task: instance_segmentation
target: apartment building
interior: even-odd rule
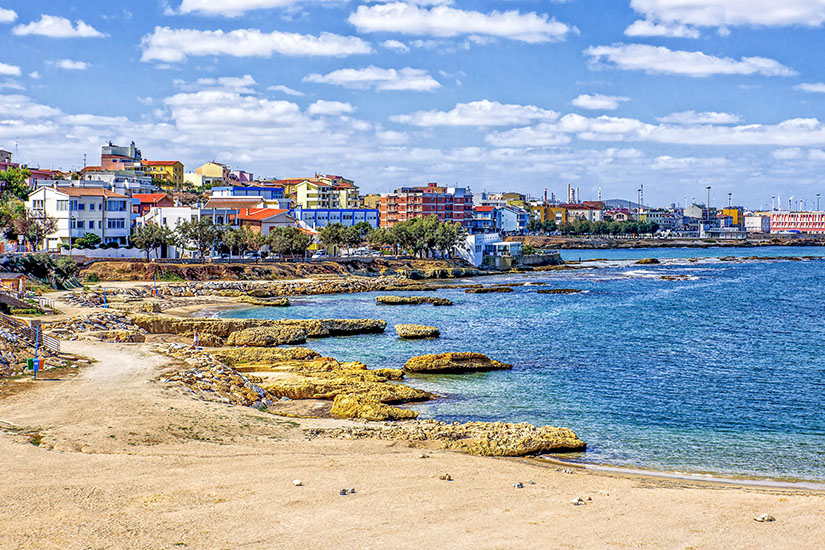
[[[398,223],[418,218],[434,215],[438,217],[439,221],[458,223],[469,230],[472,226],[473,214],[473,195],[469,188],[451,188],[440,186],[436,183],[431,183],[423,187],[401,187],[394,192],[382,195],[380,206],[381,222],[381,227],[390,227]]]
[[[100,188],[68,187],[41,187],[30,194],[25,206],[34,217],[53,217],[57,223],[57,230],[45,238],[45,246],[47,250],[57,250],[60,245],[70,245],[74,240],[90,233],[97,235],[106,243],[128,244],[131,232],[132,216],[131,199],[125,195]]]

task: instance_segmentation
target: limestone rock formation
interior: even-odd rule
[[[266,299],[249,296],[239,298],[238,302],[260,307],[287,307],[291,305],[289,299],[285,297],[274,298]]]
[[[572,294],[584,292],[580,289],[558,288],[552,289],[541,289],[536,292],[539,294]]]
[[[304,343],[307,337],[307,333],[303,328],[287,326],[276,326],[272,327],[263,327],[249,328],[231,333],[226,342],[228,346],[250,346],[261,347],[276,346],[286,344],[297,344]]]
[[[91,334],[93,337],[105,342],[122,343],[141,343],[145,342],[145,336],[141,331],[127,330],[108,330],[106,331],[99,331]]]
[[[438,328],[434,326],[421,325],[415,324],[398,324],[394,327],[399,337],[403,339],[415,339],[436,338],[440,336],[440,332]]]
[[[513,288],[508,286],[490,286],[492,287],[470,288],[466,289],[465,293],[475,294],[498,293],[502,293],[513,292]]]
[[[417,412],[395,407],[360,396],[342,394],[335,397],[331,411],[332,416],[340,418],[357,418],[366,420],[377,421],[397,420],[414,419],[418,416]]]
[[[654,265],[662,263],[657,259],[655,258],[644,258],[637,261],[636,264],[641,265]]]
[[[301,347],[284,348],[262,347],[246,347],[242,348],[234,348],[215,350],[211,353],[218,359],[229,365],[241,363],[271,363],[279,361],[300,361],[319,358],[320,354],[310,349]]]
[[[511,369],[512,365],[493,360],[481,353],[465,352],[448,352],[443,354],[415,356],[410,359],[404,364],[404,370],[413,373],[462,373],[467,372]]]

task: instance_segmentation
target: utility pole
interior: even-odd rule
[[[707,199],[706,206],[709,211],[710,207],[710,194],[711,186],[707,186],[706,188],[707,192]]]
[[[732,194],[730,191],[728,194],[728,207],[731,208],[732,206]]]
[[[821,211],[820,210],[820,193],[818,193],[816,194],[817,202],[817,212]]]

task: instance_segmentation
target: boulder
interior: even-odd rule
[[[296,344],[305,343],[307,336],[307,332],[303,329],[299,327],[277,326],[273,327],[264,327],[250,328],[231,333],[226,342],[230,346],[249,346],[262,347],[275,346],[285,344]]]
[[[403,339],[413,339],[436,338],[440,336],[440,332],[438,328],[434,326],[430,326],[414,324],[398,324],[394,327],[399,337]]]
[[[512,369],[512,365],[493,360],[481,353],[465,352],[449,352],[440,354],[416,356],[408,360],[403,367],[405,371],[413,373],[459,373],[480,371]]]
[[[395,407],[363,397],[345,394],[340,394],[334,399],[332,408],[330,414],[335,417],[342,418],[357,418],[365,420],[377,421],[398,420],[414,419],[418,416],[417,412]]]
[[[260,307],[287,307],[291,305],[289,299],[285,297],[267,299],[254,297],[248,296],[250,297],[243,297],[238,300],[239,302]]]
[[[101,341],[117,343],[141,343],[145,342],[145,337],[143,333],[137,331],[127,330],[109,330],[105,331],[99,331],[92,334]]]
[[[578,438],[571,429],[548,426],[537,427],[527,423],[518,424],[498,422],[470,422],[466,424],[455,426],[454,433],[443,442],[445,448],[480,456],[519,456],[555,452],[577,452],[586,450],[586,443]]]
[[[319,358],[320,354],[310,349],[301,347],[285,348],[261,347],[245,347],[243,348],[236,348],[216,350],[212,352],[215,357],[229,365],[240,363],[270,363],[280,361],[301,361],[311,359]]]
[[[645,258],[637,261],[636,264],[641,265],[654,265],[662,263],[657,259],[655,258]]]
[[[572,294],[584,292],[580,289],[558,288],[553,289],[541,289],[537,290],[537,294]]]

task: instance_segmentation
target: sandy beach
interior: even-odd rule
[[[66,341],[65,350],[97,360],[74,376],[37,382],[33,389],[0,400],[0,462],[5,473],[0,510],[0,548],[381,548],[386,547],[521,548],[818,548],[825,537],[825,494],[814,491],[717,484],[588,471],[521,459],[483,458],[421,447],[409,442],[308,438],[307,428],[352,425],[352,421],[287,419],[247,408],[197,401],[157,381],[167,359],[150,351],[148,344],[113,344]],[[775,523],[757,523],[753,518],[765,513],[776,517]],[[340,496],[341,488],[355,488],[355,494]],[[575,507],[570,500],[581,497],[587,504]],[[448,472],[454,481],[438,479]]]

